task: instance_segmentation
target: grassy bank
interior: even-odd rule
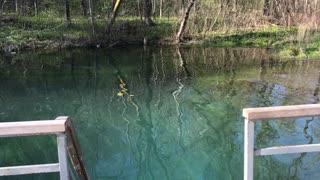
[[[0,50],[7,52],[13,52],[30,49],[46,49],[76,47],[98,47],[125,46],[133,44],[138,45],[142,45],[145,38],[149,44],[173,44],[175,35],[179,25],[179,19],[175,18],[155,19],[156,26],[148,27],[138,18],[118,18],[115,24],[111,35],[104,34],[104,30],[106,22],[104,19],[97,19],[96,24],[95,35],[93,35],[89,25],[88,19],[82,18],[72,19],[72,23],[71,27],[66,27],[64,18],[48,17],[23,17],[5,16],[12,19],[5,22],[0,20]],[[284,58],[320,58],[320,32],[316,30],[311,30],[306,28],[290,27],[268,26],[261,26],[261,27],[242,29],[231,29],[205,33],[199,32],[192,32],[187,29],[183,45],[219,47],[250,47],[273,48],[279,49],[277,56]]]
[[[207,35],[201,36],[193,41],[190,42],[190,44],[198,44],[202,46],[227,47],[250,47],[267,48],[274,49],[278,50],[276,56],[280,58],[298,59],[315,58],[320,58],[320,31],[303,27],[291,27],[269,26],[264,27],[256,28],[257,29],[234,30],[230,30],[226,32],[213,32]]]

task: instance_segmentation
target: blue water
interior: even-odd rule
[[[243,179],[243,128],[242,109],[246,107],[257,107],[315,103],[319,103],[320,61],[312,60],[305,61],[279,60],[273,57],[269,51],[264,49],[226,48],[183,48],[167,47],[165,48],[138,48],[101,50],[79,49],[54,52],[26,52],[10,57],[0,56],[0,122],[53,119],[61,115],[67,115],[73,119],[83,154],[91,179],[152,180],[168,179],[172,180]],[[301,118],[287,121],[280,120],[257,122],[256,127],[256,147],[265,147],[277,145],[319,143],[320,133],[320,118]],[[255,161],[255,179],[319,179],[320,153],[308,153],[259,157]],[[57,153],[54,136],[38,137],[5,138],[0,140],[0,166],[6,166],[57,162]],[[57,179],[59,174],[49,174],[0,178],[5,179]]]

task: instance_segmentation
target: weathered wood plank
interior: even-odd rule
[[[71,120],[67,119],[66,128],[67,139],[68,149],[69,156],[73,166],[76,172],[79,179],[82,180],[88,180],[90,179],[88,174],[86,168],[81,151],[79,144],[77,140],[76,134]],[[64,118],[69,118],[67,117],[58,117],[59,119]]]
[[[0,170],[0,176],[5,176],[20,175],[33,174],[46,173],[59,172],[59,165],[58,163],[54,163],[54,164],[33,165],[18,166],[10,167],[1,167]]]
[[[34,121],[14,122],[10,122],[0,123],[0,137],[8,137],[23,136],[38,135],[51,134],[64,133],[65,131],[65,126],[66,120],[43,120],[39,121]]]
[[[248,120],[261,120],[268,119],[296,117],[313,116],[319,116],[320,114],[320,104],[310,104],[306,105],[300,105],[286,106],[272,107],[252,108],[247,108],[243,109],[243,117]]]
[[[253,180],[253,176],[254,158],[254,122],[246,120],[245,122],[244,131],[244,179],[247,180]]]
[[[284,146],[280,146],[264,148],[255,150],[255,156],[273,155],[280,154],[298,153],[311,152],[320,152],[320,144],[305,144],[307,145],[302,145]]]

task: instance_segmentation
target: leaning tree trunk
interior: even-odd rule
[[[114,3],[113,10],[111,16],[110,22],[108,24],[105,29],[105,33],[109,35],[111,32],[111,30],[117,16],[118,11],[121,3],[123,1],[119,0],[116,0],[115,5]]]
[[[152,5],[151,0],[144,0],[144,19],[147,26],[153,26],[154,24],[154,23],[151,18]]]
[[[176,43],[180,43],[181,42],[181,38],[185,30],[189,16],[192,6],[193,7],[195,0],[191,0],[189,3],[187,8],[186,8],[184,16],[181,22],[181,24],[178,32],[176,36]]]

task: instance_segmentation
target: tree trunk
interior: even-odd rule
[[[18,4],[18,0],[15,0],[15,8],[16,14],[19,14]]]
[[[7,2],[8,1],[4,0],[1,5],[0,12],[1,15],[4,10],[4,6]]]
[[[156,15],[156,0],[153,0],[152,5],[152,15],[155,20],[156,16],[155,18]]]
[[[37,5],[37,3],[38,5],[37,0],[34,0],[34,15],[37,16],[38,16],[38,10]]]
[[[181,42],[181,38],[185,30],[189,16],[192,6],[193,7],[195,0],[191,0],[189,3],[187,8],[186,8],[184,16],[181,22],[181,24],[178,32],[176,36],[176,43],[180,43]]]
[[[87,16],[87,5],[86,0],[81,0],[81,4],[83,16]],[[90,2],[89,1],[89,3],[90,3]]]
[[[95,35],[95,27],[94,22],[93,9],[93,5],[92,0],[88,0],[89,6],[90,21],[90,25],[91,29],[93,35]]]
[[[22,6],[25,4],[25,0],[21,0],[23,1],[20,3],[20,12],[22,16],[25,16],[25,6]]]
[[[137,0],[137,3],[138,15],[139,16],[141,21],[143,21],[143,17],[141,11],[140,4],[140,0]]]
[[[238,0],[234,0],[233,5],[233,11],[236,12],[237,12]]]
[[[304,14],[307,15],[307,12],[308,0],[305,0],[304,5]]]
[[[65,10],[66,16],[67,26],[68,28],[71,24],[70,9],[70,1],[69,0],[65,0]]]
[[[269,15],[270,7],[270,0],[265,0],[264,4],[263,15],[265,16],[269,16],[270,14]]]
[[[144,19],[147,26],[153,26],[154,24],[151,18],[152,5],[151,0],[144,0]]]
[[[112,12],[110,21],[105,29],[106,34],[110,35],[109,34],[111,33],[112,27],[114,23],[117,16],[117,15],[120,5],[123,2],[120,0],[116,0],[113,7],[113,11]]]
[[[163,0],[160,0],[160,4],[159,13],[159,17],[162,18],[162,14],[163,4]]]

